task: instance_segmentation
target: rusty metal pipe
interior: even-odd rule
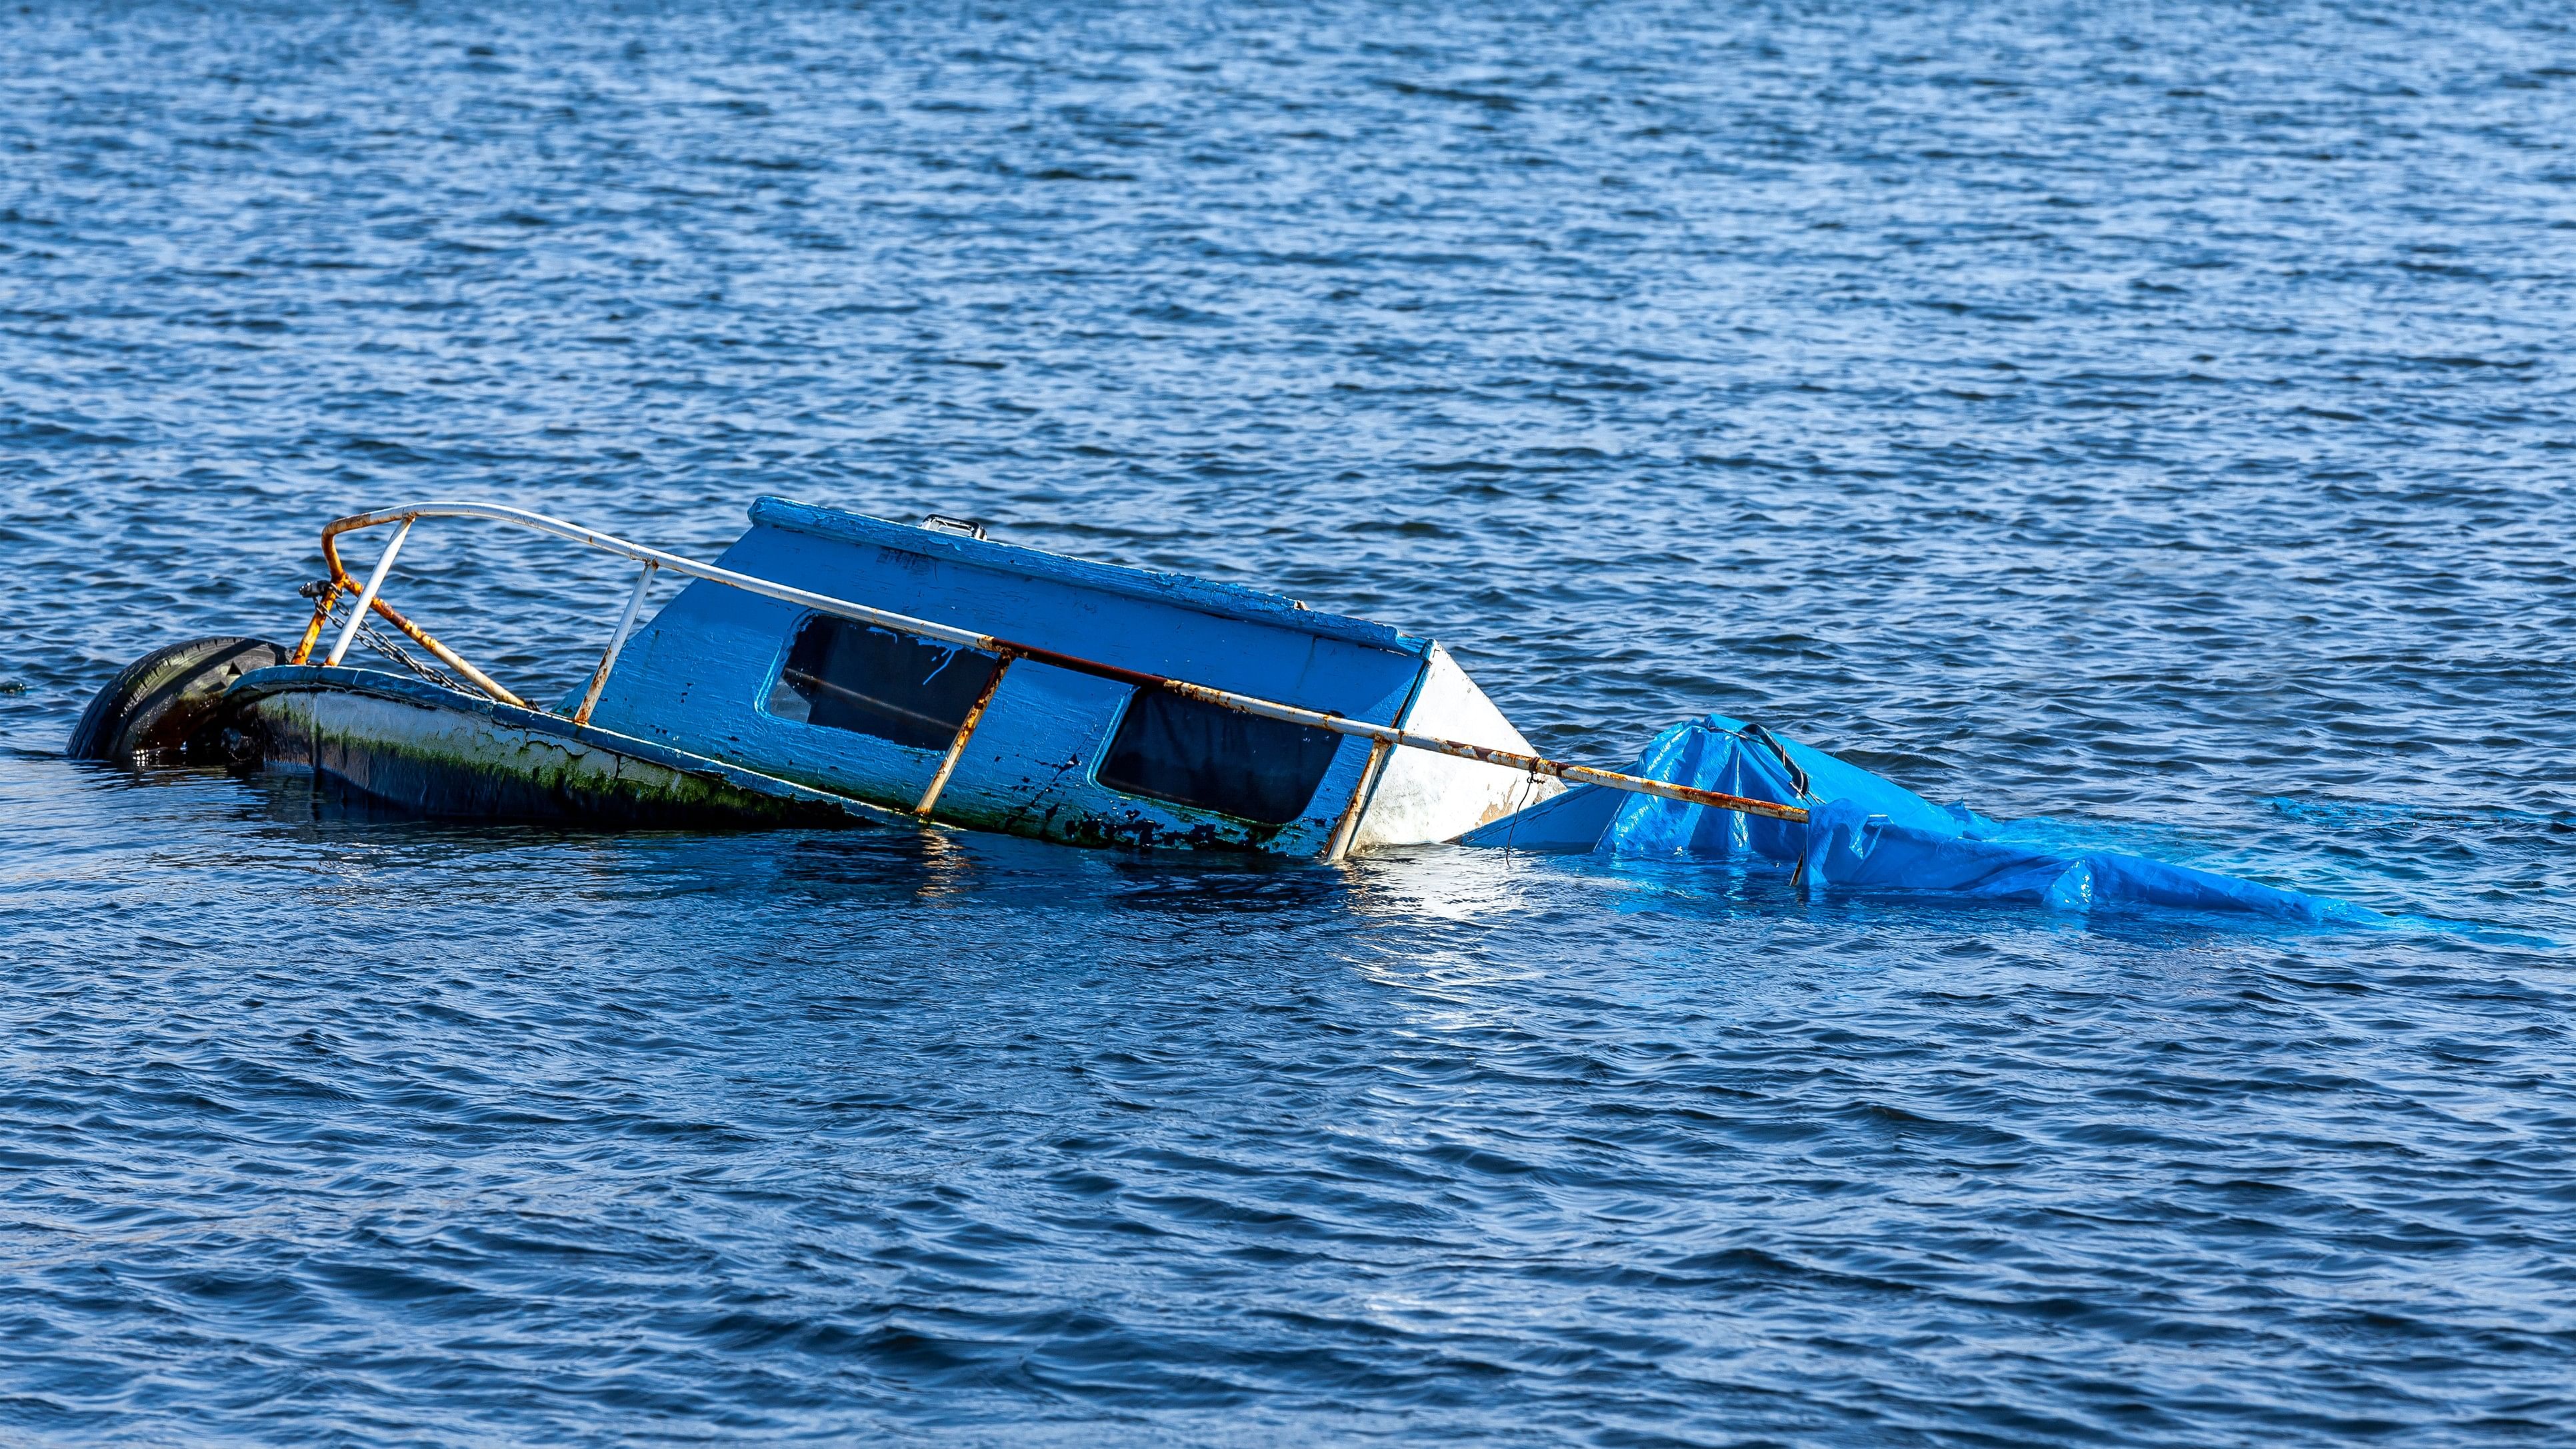
[[[931,818],[932,810],[950,779],[971,737],[996,693],[1003,676],[1016,656],[1004,651],[963,718],[942,760],[912,813],[926,820]]]
[[[288,662],[299,666],[308,663],[328,621],[331,609],[340,591],[340,586],[335,582],[324,582],[316,601],[315,612]]]
[[[395,611],[380,598],[374,603],[375,610],[410,638],[427,649],[445,665],[454,670],[491,698],[521,708],[534,709],[527,701],[499,684],[447,646]]]
[[[1626,792],[1798,823],[1808,820],[1802,807],[1690,787],[1491,747],[1468,744],[1229,692],[870,607],[697,562],[547,516],[506,506],[458,502],[426,502],[336,520],[324,527],[324,548],[336,576],[342,577],[333,540],[342,533],[427,517],[461,517],[506,522],[661,566],[681,575],[724,585],[808,609],[988,653],[1010,655],[1078,673],[1174,693],[1234,711],[1380,742]]]
[[[1159,686],[1179,695],[1252,715],[1332,730],[1336,733],[1458,757],[1560,779],[1803,824],[1809,816],[1804,808],[1546,759],[1539,756],[1452,741],[1392,727],[1369,724],[1175,680],[1162,679]]]
[[[1325,863],[1338,863],[1346,856],[1371,799],[1379,773],[1392,748],[1386,741],[1374,741],[1350,798],[1337,822],[1322,858]]]

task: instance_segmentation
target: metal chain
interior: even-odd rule
[[[385,658],[427,681],[461,693],[476,693],[439,666],[421,661],[392,637],[367,624],[361,623],[355,639]],[[327,637],[333,629],[345,627],[346,602],[334,597],[323,633]],[[322,583],[304,585],[298,592],[305,596],[318,598],[330,585]]]

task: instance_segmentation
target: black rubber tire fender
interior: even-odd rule
[[[66,746],[69,757],[127,764],[182,755],[193,741],[220,722],[225,691],[244,674],[286,662],[287,651],[272,642],[243,636],[208,636],[154,650],[126,667],[89,703]]]

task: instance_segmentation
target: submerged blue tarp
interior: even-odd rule
[[[1811,891],[1830,885],[1955,893],[1979,899],[2034,902],[2062,910],[2114,903],[2239,912],[2314,922],[2371,918],[2375,913],[2345,903],[2125,854],[2050,849],[2046,844],[1998,838],[2010,829],[1961,805],[1941,807],[1867,770],[1741,721],[1714,714],[1667,729],[1649,744],[1630,774],[1810,809],[1809,823],[1800,824],[1584,785],[1463,836],[1463,844],[1549,851],[1674,854],[1761,859],[1797,866],[1800,883]]]

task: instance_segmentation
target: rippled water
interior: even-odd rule
[[[36,2],[0,23],[0,981],[0,1437],[166,1443],[861,1439],[1130,1444],[1326,1440],[1907,1445],[2545,1443],[2576,1437],[2574,711],[2576,40],[2560,7],[1927,6],[1885,14],[1703,6],[119,7]],[[428,495],[518,502],[711,557],[763,490],[885,514],[972,513],[1012,540],[1264,585],[1444,638],[1544,747],[1613,763],[1665,722],[1713,708],[1756,718],[1993,813],[2083,821],[2136,848],[2361,900],[2401,919],[2362,933],[1790,895],[1776,877],[1427,849],[1331,870],[876,834],[603,835],[316,816],[293,782],[76,767],[57,752],[87,694],[135,654],[197,632],[293,633],[324,517]],[[418,538],[395,595],[511,682],[569,683],[619,602],[616,569],[456,525]]]

